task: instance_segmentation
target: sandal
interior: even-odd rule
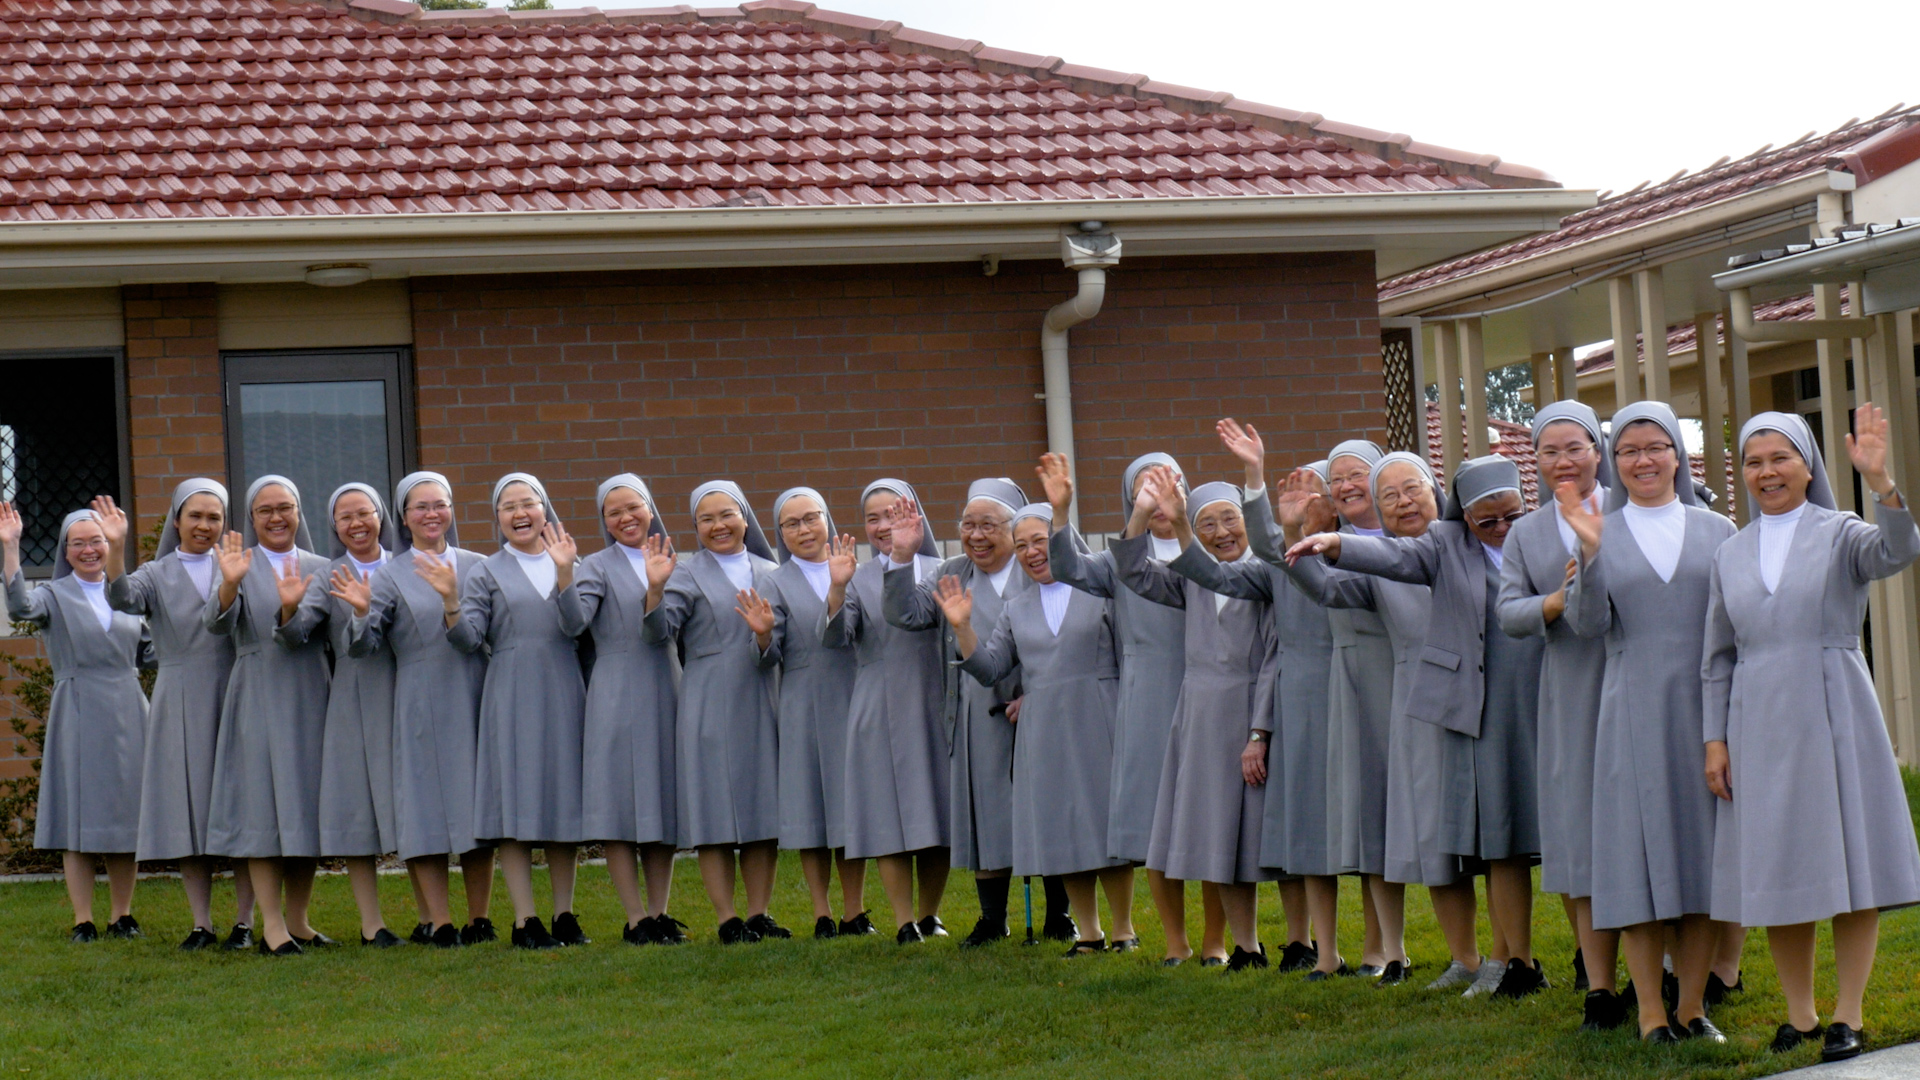
[[[1108,947],[1105,937],[1089,941],[1076,941],[1063,956],[1069,959],[1085,955],[1097,954],[1106,952]]]

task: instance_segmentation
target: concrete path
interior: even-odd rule
[[[1805,1078],[1805,1080],[1912,1080],[1920,1075],[1920,1043],[1910,1043],[1890,1048],[1869,1052],[1849,1061],[1816,1065],[1775,1075],[1782,1077]]]

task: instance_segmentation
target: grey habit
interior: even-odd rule
[[[1135,863],[1146,862],[1160,780],[1185,665],[1185,614],[1179,609],[1148,601],[1121,583],[1110,551],[1086,554],[1077,531],[1069,525],[1055,532],[1049,543],[1050,564],[1054,578],[1090,595],[1112,601],[1119,652],[1119,677],[1109,815],[1109,855]],[[1131,507],[1133,483],[1144,469],[1160,463],[1180,472],[1174,459],[1163,453],[1148,453],[1129,464],[1122,477],[1123,505]]]
[[[323,856],[372,856],[395,850],[392,725],[395,673],[393,653],[384,647],[356,657],[351,650],[355,633],[353,608],[329,594],[327,627],[333,658],[333,671],[326,712],[320,770],[320,831]],[[360,573],[332,523],[334,509],[342,495],[354,490],[369,497],[378,516],[381,554],[393,552],[398,534],[381,494],[367,484],[349,483],[336,490],[329,499],[328,525],[334,558],[322,578],[324,583],[335,568]]]
[[[604,548],[580,561],[575,584],[583,622],[591,627],[594,656],[585,704],[582,798],[584,836],[591,840],[678,844],[676,737],[681,666],[672,641],[647,641],[643,634],[647,589],[642,570],[603,526]],[[665,535],[665,528],[650,491],[639,476],[625,472],[600,484],[595,504],[603,509],[613,491],[628,488],[645,500],[653,518],[648,535]]]
[[[1015,731],[1004,715],[1004,705],[1022,694],[1018,667],[991,688],[960,676],[956,665],[946,675],[946,712],[950,745],[950,841],[952,866],[979,871],[1003,870],[1012,867],[1012,783]],[[988,578],[964,554],[945,561],[934,574],[923,578],[885,561],[882,601],[884,619],[895,627],[912,631],[939,630],[946,662],[954,666],[961,659],[933,594],[938,579],[954,575],[973,595],[972,627],[981,641],[991,636],[1005,604],[1032,586],[1025,574],[1011,564],[1003,595],[995,592]],[[1024,494],[1009,480],[991,479],[976,481],[969,489],[967,503],[984,496],[1007,507],[1010,515],[1026,504]]]
[[[1711,917],[1747,925],[1772,926],[1823,920],[1837,914],[1920,903],[1920,855],[1901,778],[1858,637],[1870,582],[1900,573],[1920,554],[1920,538],[1910,508],[1876,507],[1874,525],[1834,508],[1817,447],[1801,418],[1769,412],[1753,418],[1741,434],[1741,447],[1756,430],[1780,430],[1797,444],[1816,481],[1795,528],[1777,590],[1769,594],[1761,578],[1758,518],[1716,552],[1706,627],[1704,678],[1704,740],[1727,742],[1731,763],[1733,801],[1717,801]]]
[[[209,566],[211,587],[203,593],[179,559],[177,519],[182,506],[194,493],[214,494],[226,511],[229,501],[225,487],[214,480],[194,477],[176,486],[155,559],[109,582],[106,597],[114,610],[146,618],[158,671],[150,700],[139,791],[138,857],[144,860],[168,860],[208,854],[207,832],[217,734],[234,651],[232,639],[208,632],[203,622],[204,607],[219,581],[218,565]]]
[[[829,648],[818,633],[826,617],[824,597],[819,596],[778,532],[781,509],[791,497],[804,496],[813,500],[825,516],[829,536],[837,535],[824,496],[812,488],[798,487],[782,493],[774,503],[779,568],[770,576],[771,589],[763,595],[775,611],[775,627],[763,663],[779,662],[780,674],[777,709],[779,760],[779,831],[781,846],[789,849],[840,848],[846,845],[847,718],[857,672],[857,657],[849,651]]]
[[[325,581],[328,559],[313,553],[303,506],[294,551],[299,572],[312,578],[291,618],[279,625],[280,603],[273,564],[255,536],[250,510],[261,489],[274,483],[287,489],[297,507],[302,501],[292,481],[272,474],[257,479],[249,488],[242,532],[251,552],[251,564],[230,605],[220,610],[218,563],[202,617],[208,631],[233,639],[236,657],[225,694],[216,748],[208,834],[208,853],[238,858],[322,856],[319,815],[321,763],[330,681],[325,630],[330,602]]]
[[[461,651],[449,641],[442,596],[415,571],[415,560],[427,557],[411,547],[412,539],[402,518],[398,525],[401,542],[408,545],[373,574],[368,617],[357,621],[349,655],[359,658],[390,649],[395,667],[391,745],[395,850],[402,859],[463,853],[482,846],[474,822],[474,786],[478,716],[486,666],[484,651]],[[460,596],[485,558],[458,547],[457,531],[450,525],[441,559],[453,561]],[[396,487],[395,506],[403,508],[414,486],[431,481],[450,496],[451,484],[438,473],[420,472],[405,477]]]
[[[581,787],[585,688],[575,640],[587,629],[575,584],[546,597],[537,591],[501,535],[501,549],[472,569],[463,587],[460,617],[445,633],[453,647],[472,654],[487,646],[490,652],[480,700],[474,785],[474,830],[480,841],[513,840],[528,844],[576,843],[584,839]],[[511,472],[496,483],[489,505],[497,507],[502,490],[513,482],[527,483],[546,507],[548,522],[558,522],[543,486],[532,476]]]
[[[1600,635],[1582,636],[1565,615],[1549,625],[1543,615],[1544,598],[1562,588],[1567,560],[1573,557],[1559,529],[1560,513],[1552,493],[1542,488],[1539,507],[1511,527],[1505,540],[1498,612],[1501,628],[1513,637],[1535,637],[1543,639],[1537,737],[1542,890],[1578,898],[1593,894],[1593,814],[1594,748],[1608,647]],[[1545,428],[1554,422],[1573,422],[1586,429],[1600,461],[1596,484],[1603,488],[1611,484],[1610,450],[1593,409],[1576,401],[1560,401],[1540,409],[1531,424],[1536,447]]]
[[[59,531],[53,581],[28,591],[23,573],[17,572],[5,583],[9,619],[39,626],[54,680],[44,731],[34,835],[34,848],[92,853],[129,853],[138,847],[142,771],[149,705],[138,680],[137,667],[151,665],[152,646],[141,618],[115,611],[104,629],[81,579],[74,575],[65,555],[67,532],[78,520],[98,520],[89,509],[68,514]]]
[[[736,610],[738,590],[712,553],[703,549],[679,561],[664,589],[661,602],[642,619],[642,640],[653,645],[677,640],[685,658],[677,720],[677,847],[730,846],[774,840],[780,836],[778,780],[777,672],[760,661],[753,634]],[[695,509],[703,497],[718,492],[733,497],[745,522],[753,588],[766,596],[776,567],[759,525],[738,486],[718,480],[696,487],[689,504]]]
[[[878,857],[950,845],[950,738],[945,709],[941,630],[908,630],[891,625],[882,616],[887,556],[877,556],[858,568],[846,589],[842,607],[828,619],[823,609],[819,633],[826,648],[852,651],[857,663],[847,721],[845,777],[846,856],[850,858]],[[923,549],[913,556],[913,581],[932,581],[940,567],[929,524],[923,517]],[[903,481],[882,478],[862,492],[861,506],[878,490],[919,502],[912,488]]]
[[[1639,545],[1628,522],[1624,484],[1610,492],[1598,557],[1580,567],[1567,589],[1564,619],[1576,633],[1604,641],[1606,658],[1596,733],[1591,833],[1593,926],[1607,930],[1710,912],[1715,800],[1705,783],[1699,692],[1695,686],[1702,664],[1702,637],[1715,552],[1736,529],[1726,517],[1694,505],[1691,473],[1679,424],[1663,404],[1642,402],[1618,411],[1612,421],[1616,435],[1637,419],[1658,421],[1677,447],[1676,496],[1685,507],[1685,530],[1679,559],[1670,580],[1663,581]]]

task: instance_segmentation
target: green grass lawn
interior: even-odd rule
[[[1784,1014],[1761,933],[1749,938],[1745,993],[1715,1014],[1731,1045],[1642,1048],[1627,1031],[1597,1036],[1577,1031],[1581,998],[1569,987],[1572,945],[1556,898],[1540,900],[1536,944],[1557,987],[1522,1003],[1471,1001],[1418,989],[1444,966],[1445,952],[1423,890],[1409,889],[1409,948],[1419,967],[1410,986],[1382,991],[1352,980],[1308,986],[1299,975],[1160,967],[1159,929],[1150,914],[1139,922],[1145,949],[1129,955],[1062,960],[1058,944],[959,952],[951,939],[901,949],[887,936],[814,943],[797,860],[784,857],[774,913],[800,933],[793,941],[720,948],[692,860],[679,860],[673,907],[696,942],[680,948],[624,946],[619,911],[603,867],[582,869],[578,910],[594,945],[530,955],[501,944],[446,952],[416,947],[373,952],[354,945],[287,960],[209,952],[184,956],[174,948],[189,926],[177,881],[142,882],[135,905],[149,936],[134,943],[67,944],[68,909],[59,883],[0,885],[0,1075],[289,1076],[305,1075],[596,1076],[1123,1076],[1754,1077],[1815,1061],[1815,1048],[1776,1058],[1764,1048]],[[1920,912],[1887,917],[1866,1022],[1874,1046],[1920,1038]],[[324,876],[316,893],[314,924],[332,936],[355,941],[356,918],[344,876]],[[976,914],[970,879],[955,874],[944,920],[963,934]],[[387,913],[403,934],[413,923],[405,877],[383,877]],[[1352,888],[1342,898],[1347,955],[1357,963],[1358,900]],[[1280,927],[1277,894],[1263,889],[1263,934]],[[216,912],[232,913],[231,887],[216,891]],[[1822,977],[1822,1007],[1831,1007],[1831,977]],[[884,911],[874,874],[867,901]]]

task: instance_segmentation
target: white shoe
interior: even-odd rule
[[[1427,990],[1441,990],[1472,982],[1476,979],[1478,973],[1457,961],[1452,961],[1440,976],[1427,985]]]
[[[1507,966],[1490,959],[1485,958],[1472,984],[1463,992],[1462,997],[1471,998],[1490,994],[1499,987]]]

